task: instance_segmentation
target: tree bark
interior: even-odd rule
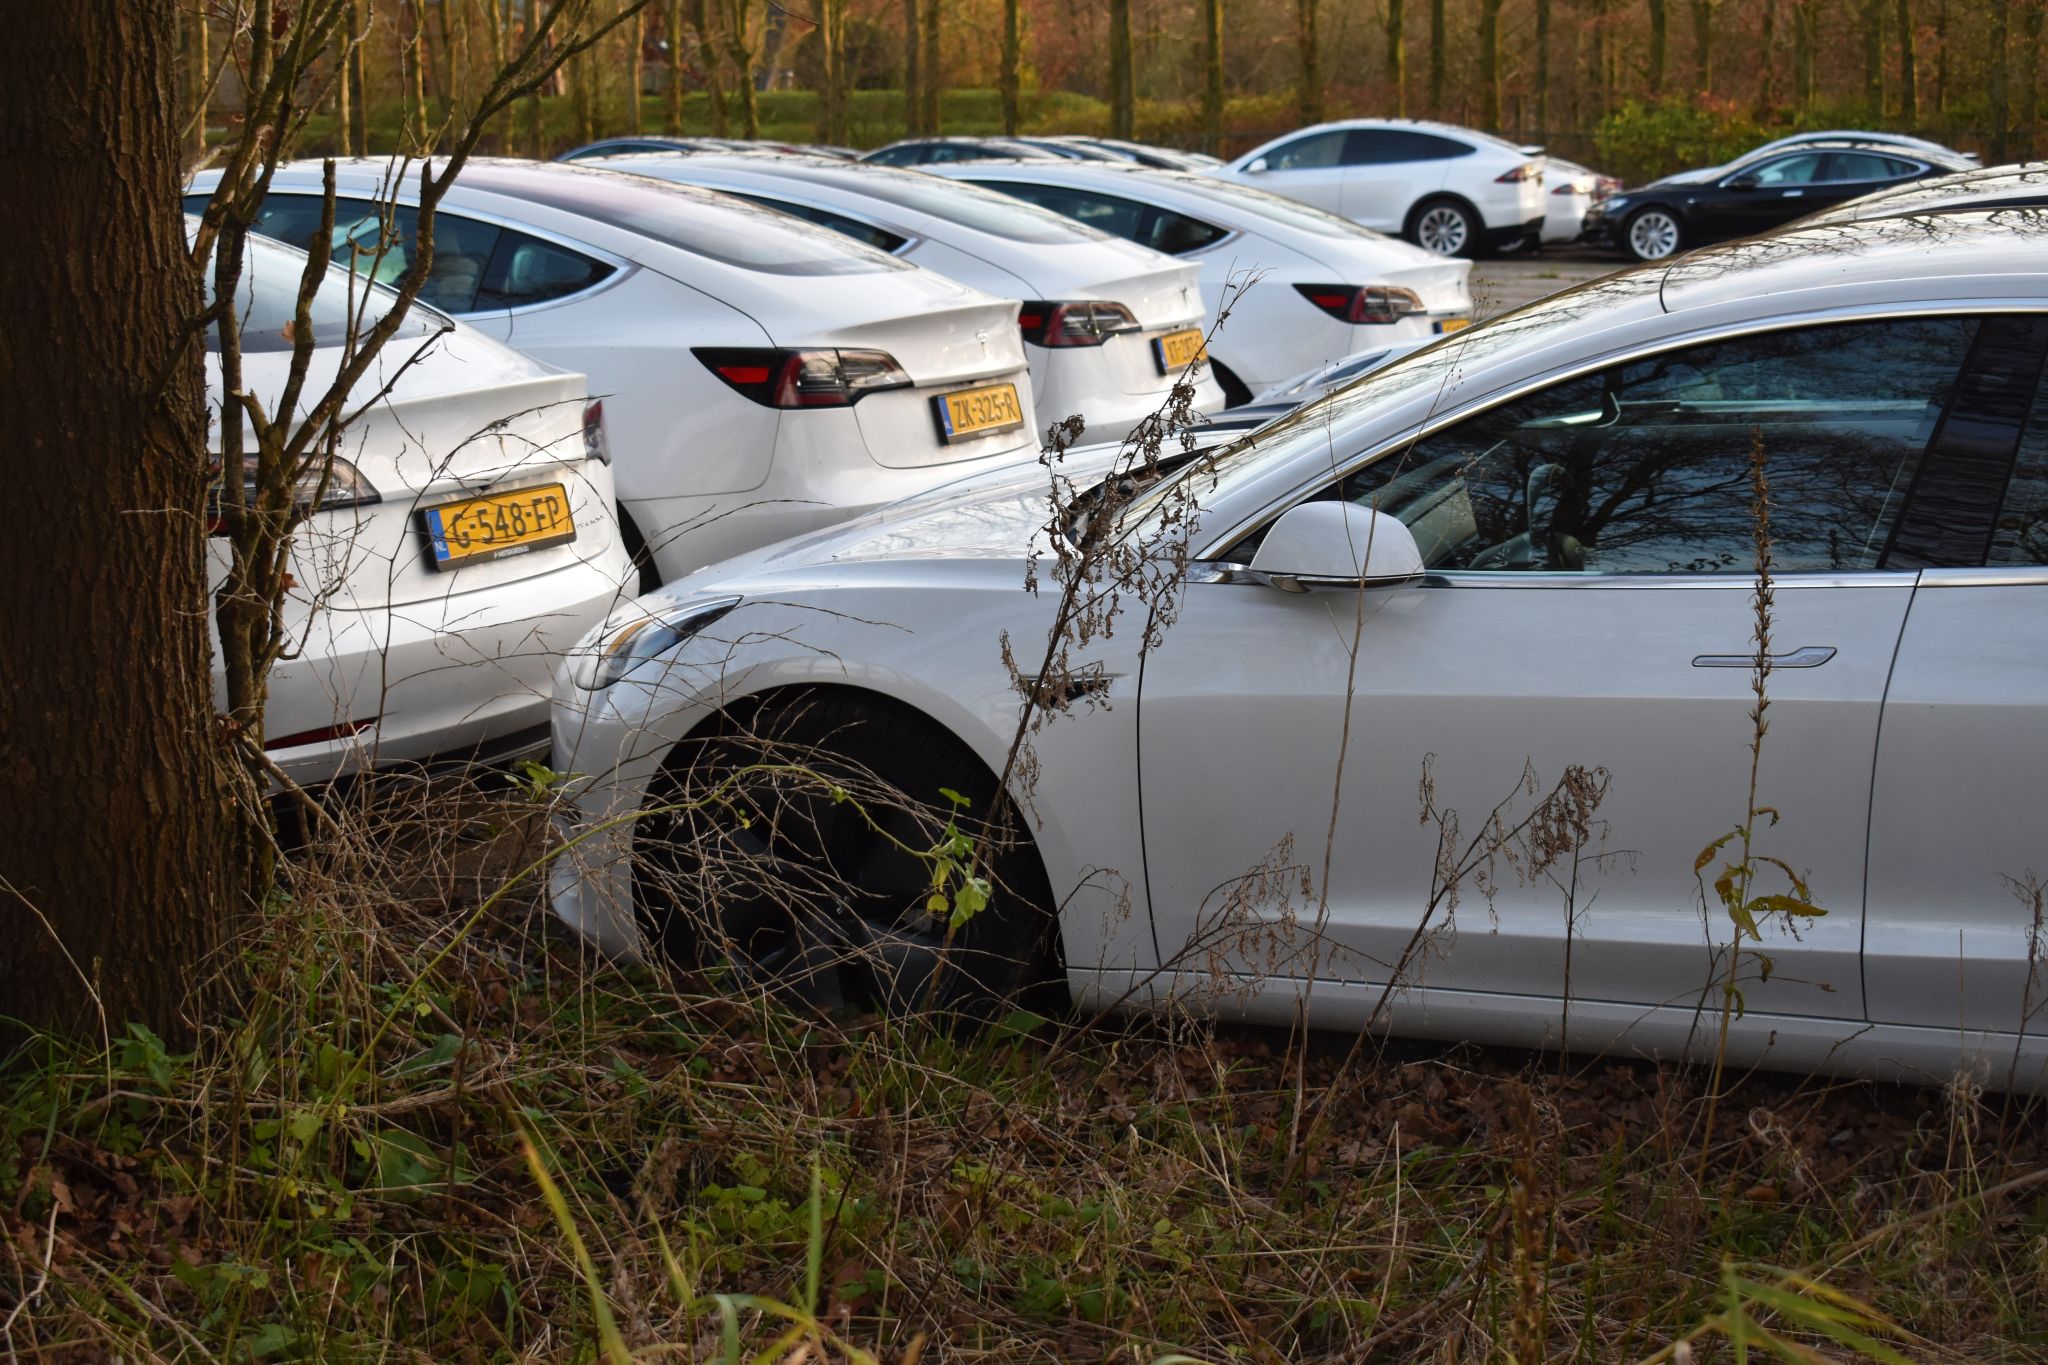
[[[728,132],[728,121],[718,45],[713,30],[708,0],[687,0],[690,6],[690,22],[696,36],[698,54],[708,98],[713,136],[724,137]]]
[[[1003,0],[1001,63],[999,78],[1004,133],[1012,137],[1019,131],[1021,123],[1021,107],[1022,22],[1020,0]]]
[[[1445,0],[1430,0],[1430,27],[1431,49],[1429,73],[1429,107],[1432,117],[1444,117],[1444,94],[1446,74],[1446,38]]]
[[[1803,116],[1811,110],[1816,98],[1816,70],[1818,34],[1818,0],[1797,0],[1794,12],[1795,36],[1795,101],[1798,109]]]
[[[684,33],[683,10],[684,0],[668,0],[664,16],[665,24],[667,85],[665,105],[665,130],[672,135],[681,135],[683,128],[683,49]]]
[[[1647,79],[1648,92],[1652,98],[1661,98],[1664,92],[1667,57],[1667,0],[1648,0],[1650,28]]]
[[[1910,126],[1916,123],[1919,117],[1915,43],[1915,29],[1912,13],[1911,0],[1896,0],[1896,21],[1900,74],[1900,112],[1905,123]]]
[[[1777,0],[1763,0],[1760,41],[1761,47],[1760,58],[1759,91],[1755,117],[1758,122],[1768,121],[1776,101],[1775,76],[1775,59],[1777,16]]]
[[[919,136],[924,130],[921,125],[921,81],[919,0],[903,0],[903,39],[904,69],[903,86],[904,128],[906,136]]]
[[[1324,116],[1320,45],[1318,31],[1318,0],[1296,0],[1297,83],[1296,88],[1297,116],[1303,125],[1321,122]]]
[[[13,533],[0,539],[0,996],[6,1015],[96,1036],[138,1019],[172,1040],[189,1036],[187,996],[223,964],[211,958],[247,905],[245,877],[257,813],[236,808],[213,713],[208,634],[207,429],[201,350],[186,335],[202,301],[180,214],[179,93],[172,0],[64,4],[3,0],[10,39],[0,60],[0,172],[11,185],[37,187],[37,211],[10,215],[0,233],[12,267],[0,275],[0,311],[35,323],[35,342],[6,351],[7,404],[0,404],[0,465],[18,506]]]
[[[1884,0],[1863,0],[1864,91],[1866,103],[1874,120],[1882,120],[1886,109],[1884,83],[1884,35],[1883,30]]]
[[[627,111],[626,128],[632,134],[640,134],[643,129],[641,101],[644,71],[645,10],[629,18],[620,30],[627,44]],[[449,0],[443,0],[444,9]]]
[[[347,129],[343,154],[353,156],[368,155],[367,126],[366,56],[364,49],[367,34],[365,0],[347,0],[348,8],[345,28],[347,47],[344,82],[348,89],[349,110],[345,121]],[[539,0],[529,0],[538,6]]]
[[[1538,131],[1548,133],[1550,122],[1551,0],[1535,0],[1535,100]]]
[[[1109,86],[1112,136],[1128,139],[1134,135],[1135,101],[1130,0],[1109,0],[1108,11],[1109,39]]]
[[[432,122],[427,102],[425,72],[425,27],[418,0],[405,0],[399,7],[401,73],[407,102],[406,117],[412,146],[423,146],[431,132]]]
[[[1500,125],[1499,18],[1503,0],[1480,0],[1479,30],[1480,92],[1479,127],[1487,132],[1497,131]]]
[[[1203,16],[1206,41],[1205,80],[1203,98],[1203,125],[1204,149],[1211,155],[1220,155],[1225,97],[1225,74],[1223,48],[1223,0],[1203,0]]]
[[[1940,0],[1937,9],[1935,29],[1936,57],[1935,88],[1935,112],[1945,114],[1948,109],[1949,35],[1948,16],[1948,0]]]
[[[1386,79],[1393,92],[1396,117],[1407,116],[1406,82],[1405,0],[1387,0],[1385,28],[1386,44],[1385,61]]]
[[[191,123],[186,143],[189,159],[195,164],[204,153],[207,133],[206,116],[210,98],[210,81],[212,73],[210,35],[206,11],[182,14],[182,23],[189,28],[189,41],[184,44],[186,97],[181,106],[181,112]],[[345,91],[345,83],[337,82],[337,89]]]
[[[742,136],[751,140],[759,137],[759,114],[756,84],[756,62],[758,54],[758,36],[751,35],[749,22],[753,0],[726,0],[724,12],[726,49],[734,69],[739,96]]]
[[[2024,66],[2021,100],[2020,123],[2023,130],[2019,153],[2031,158],[2040,148],[2040,112],[2039,91],[2043,44],[2044,18],[2048,18],[2043,0],[2029,0],[2022,22],[2025,37]]]
[[[941,133],[941,93],[943,82],[940,46],[942,36],[940,0],[924,0],[920,23],[920,58],[922,82],[920,119],[928,136]]]

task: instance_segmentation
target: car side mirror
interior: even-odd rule
[[[1270,168],[1266,157],[1261,156],[1248,163],[1244,169],[1248,173],[1266,173]]]
[[[1302,592],[1318,586],[1356,587],[1401,582],[1420,576],[1425,568],[1418,544],[1408,527],[1395,517],[1344,501],[1311,501],[1289,508],[1267,531],[1249,568],[1254,576],[1286,591]]]
[[[1754,173],[1747,173],[1733,178],[1727,182],[1727,188],[1734,190],[1743,191],[1753,190],[1759,187],[1761,181]]]

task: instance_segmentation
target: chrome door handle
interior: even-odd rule
[[[1804,191],[1795,189],[1796,190],[1788,190],[1784,192],[1782,197],[1787,198],[1803,197]]]
[[[1783,654],[1768,656],[1771,668],[1808,668],[1820,666],[1834,657],[1838,650],[1829,646],[1805,646]],[[1755,654],[1704,654],[1693,658],[1692,666],[1704,668],[1753,668],[1758,660]]]

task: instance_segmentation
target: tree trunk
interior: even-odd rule
[[[1480,0],[1479,28],[1480,94],[1479,127],[1489,132],[1497,131],[1500,125],[1499,18],[1503,0]]]
[[[7,1016],[96,1036],[138,1019],[172,1040],[189,1037],[187,995],[224,964],[212,957],[245,907],[257,811],[234,806],[227,759],[216,738],[209,665],[205,390],[200,347],[183,343],[202,300],[182,221],[174,0],[60,4],[7,0],[9,42],[0,58],[0,172],[10,185],[38,187],[37,211],[10,215],[0,232],[11,267],[0,276],[0,313],[35,321],[35,344],[7,350],[9,402],[0,405],[0,464],[18,507],[0,550],[0,887],[0,1000]]]
[[[1385,27],[1386,44],[1385,61],[1386,81],[1392,89],[1396,116],[1404,118],[1407,114],[1406,89],[1405,0],[1387,0]]]
[[[942,38],[940,0],[924,0],[920,23],[921,71],[922,80],[920,120],[927,135],[938,135],[941,131],[941,92],[943,83],[940,47]]]
[[[1667,57],[1667,0],[1648,0],[1650,28],[1647,80],[1648,93],[1654,99],[1663,97]]]
[[[921,125],[921,82],[919,0],[903,0],[903,31],[904,72],[903,83],[904,127],[906,136],[919,136],[924,131]]]
[[[1909,126],[1916,124],[1919,116],[1914,26],[1910,0],[1896,0],[1896,20],[1900,75],[1900,111],[1904,122]]]
[[[644,9],[627,20],[620,30],[628,44],[626,68],[627,72],[627,111],[626,126],[629,133],[637,135],[643,131],[641,100],[644,75],[645,15]],[[443,0],[444,8],[449,0]]]
[[[407,101],[406,120],[410,134],[410,146],[424,146],[433,125],[427,102],[425,76],[425,27],[417,0],[407,0],[399,6],[401,72]]]
[[[366,55],[364,48],[366,32],[365,0],[346,0],[348,8],[345,29],[348,56],[345,63],[344,82],[348,89],[348,110],[344,143],[344,155],[364,156],[369,154],[367,131]],[[540,0],[530,0],[536,6]]]
[[[1864,90],[1866,104],[1874,121],[1881,121],[1885,115],[1884,70],[1884,35],[1883,30],[1884,0],[1863,0]]]
[[[759,114],[756,84],[757,38],[750,36],[749,22],[752,0],[726,0],[725,15],[727,53],[734,68],[740,103],[742,134],[747,139],[759,138]]]
[[[1935,29],[1936,52],[1935,95],[1935,112],[1945,114],[1948,108],[1949,38],[1948,13],[1948,0],[1940,0],[1937,10]]]
[[[2023,131],[2018,153],[2030,158],[2040,149],[2040,114],[2039,91],[2043,43],[2044,18],[2048,18],[2043,0],[2030,0],[2022,21],[2025,38],[2024,59],[2025,64],[2022,87],[2020,121]]]
[[[1128,139],[1134,135],[1135,101],[1130,0],[1109,0],[1108,10],[1109,84],[1112,136]]]
[[[1611,43],[1608,21],[1608,0],[1593,0],[1592,49],[1596,101],[1595,116],[1602,119],[1612,107],[1614,88],[1612,72]]]
[[[1205,80],[1203,98],[1203,125],[1204,149],[1211,155],[1219,155],[1221,150],[1223,117],[1225,98],[1225,74],[1223,48],[1223,0],[1203,0],[1203,16],[1206,41]]]
[[[1990,6],[1989,37],[1987,59],[1987,85],[1991,140],[1989,164],[2002,164],[2008,160],[2008,126],[2010,119],[2010,105],[2008,75],[2010,37],[2009,10],[2006,0],[1995,0]]]
[[[1816,53],[1818,38],[1817,0],[1797,0],[1794,12],[1795,36],[1795,102],[1802,116],[1810,112],[1816,97]]]
[[[1550,125],[1550,118],[1551,0],[1535,0],[1535,116],[1539,131],[1547,136]]]
[[[545,158],[548,153],[548,141],[540,89],[536,87],[527,99],[529,155],[535,158]],[[542,0],[525,0],[526,24],[520,40],[522,45],[527,36],[536,31],[543,19]]]
[[[1020,0],[1003,0],[1001,63],[999,78],[1004,134],[1010,136],[1016,135],[1020,128],[1022,28]]]
[[[1755,117],[1759,123],[1768,121],[1776,101],[1775,78],[1775,58],[1777,15],[1777,0],[1763,0],[1760,41],[1761,45],[1759,91]]]
[[[1297,116],[1303,125],[1321,122],[1324,117],[1320,46],[1318,32],[1318,0],[1296,0],[1297,83],[1296,88]]]
[[[1691,0],[1691,14],[1693,35],[1696,96],[1710,94],[1713,86],[1713,64],[1712,19],[1714,0]]]
[[[1444,94],[1446,70],[1446,43],[1445,0],[1430,0],[1430,26],[1431,48],[1429,76],[1429,107],[1433,117],[1442,117],[1444,113]]]
[[[184,84],[186,95],[180,110],[190,122],[186,145],[190,161],[196,163],[204,154],[207,132],[206,117],[210,96],[209,83],[212,72],[209,29],[206,11],[183,13],[182,22],[189,28],[189,40],[184,46],[186,64]],[[345,83],[337,82],[337,88],[345,91]],[[346,123],[345,113],[339,122]]]
[[[594,86],[596,75],[592,55],[588,51],[575,54],[569,61],[568,68],[572,104],[577,123],[579,143],[590,143],[596,139],[596,103]]]
[[[728,132],[728,121],[718,45],[713,32],[711,14],[707,0],[688,0],[690,7],[690,23],[695,33],[699,59],[708,98],[713,136],[724,137]]]
[[[683,128],[683,48],[684,34],[683,11],[684,0],[668,0],[664,17],[665,25],[667,85],[665,105],[665,130],[672,135],[681,135]]]

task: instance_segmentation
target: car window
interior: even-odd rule
[[[817,206],[779,199],[759,194],[733,191],[736,196],[757,204],[791,214],[840,233],[875,249],[893,253],[906,243],[907,238],[883,228]]]
[[[1874,153],[1852,152],[1838,152],[1833,154],[1827,172],[1827,179],[1832,182],[1867,181],[1894,179],[1910,174],[1917,168],[1902,160]]]
[[[1987,564],[1998,567],[2048,565],[2048,367],[2044,367],[1995,525]]]
[[[589,289],[615,273],[613,265],[512,229],[502,230],[478,290],[474,307],[478,310],[523,307],[573,295]]]
[[[240,321],[240,349],[246,354],[290,351],[294,344],[299,288],[307,262],[303,254],[258,237],[249,242],[235,296],[235,309]],[[372,287],[366,292],[361,281],[352,281],[343,269],[330,265],[307,306],[312,338],[315,346],[338,346],[346,339],[352,315],[365,329],[388,311],[397,298],[391,290]],[[414,339],[450,324],[427,309],[414,308],[397,336]],[[208,328],[208,350],[220,350],[218,327]],[[205,277],[212,284],[211,262]]]
[[[1013,181],[972,181],[986,188],[1005,192],[1090,227],[1174,256],[1198,250],[1229,235],[1226,229],[1179,212],[1099,192],[1036,183]]]
[[[1201,194],[1229,201],[1233,207],[1297,230],[1321,236],[1387,241],[1384,235],[1328,212],[1245,184],[1204,176],[1197,184]]]
[[[1266,154],[1267,170],[1274,171],[1314,169],[1333,167],[1343,163],[1347,134],[1342,130],[1332,130],[1305,135],[1286,143]]]
[[[1106,240],[1104,235],[1064,217],[1007,195],[989,191],[969,182],[946,179],[920,172],[881,172],[849,170],[826,172],[820,178],[821,182],[886,203],[1012,241],[1048,245]]]
[[[1345,152],[1345,162],[1352,164],[1382,164],[1444,159],[1473,154],[1474,149],[1468,145],[1437,135],[1402,129],[1368,128],[1352,130]]]
[[[1399,517],[1413,530],[1429,567],[1448,570],[1646,574],[1743,572],[1753,563],[1751,450],[1761,440],[1767,476],[1774,559],[1778,572],[1867,570],[1879,567],[1889,535],[1979,324],[1973,318],[1926,318],[1813,327],[1712,343],[1622,363],[1487,411],[1367,465],[1333,492]]]
[[[334,262],[354,268],[381,284],[395,284],[405,273],[417,248],[417,212],[411,206],[380,204],[368,199],[336,197],[331,245]],[[434,260],[419,299],[444,312],[458,315],[476,310],[476,296],[501,231],[497,226],[443,211],[436,215]],[[259,233],[304,249],[311,246],[322,219],[322,199],[315,195],[273,193],[266,198],[254,226]]]
[[[1819,153],[1802,153],[1765,162],[1751,168],[1742,174],[1752,177],[1759,186],[1801,185],[1818,180],[1824,156]]]

